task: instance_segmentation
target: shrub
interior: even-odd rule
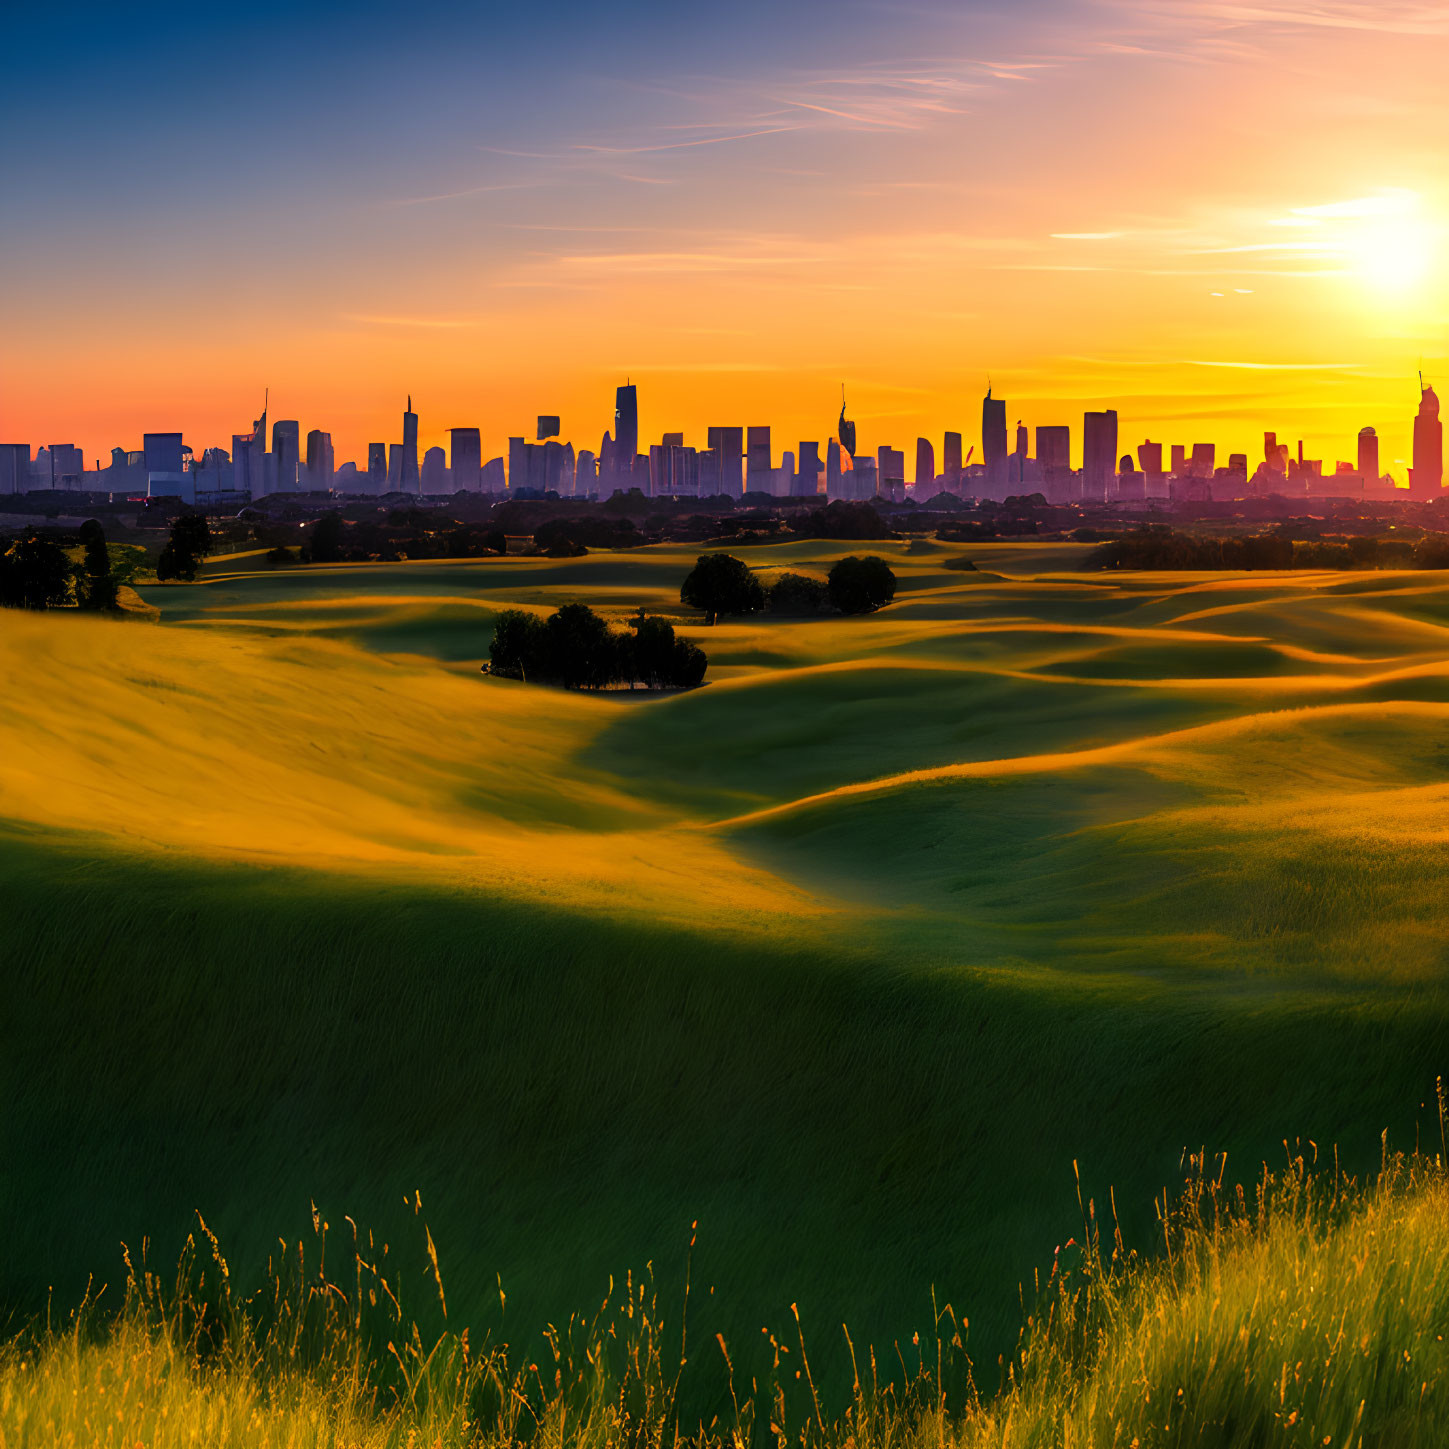
[[[850,556],[836,563],[829,573],[828,588],[831,601],[842,614],[858,614],[872,612],[893,601],[896,589],[896,576],[883,559],[876,556]]]
[[[270,567],[293,564],[298,561],[298,555],[290,548],[284,545],[277,545],[269,550],[265,556],[265,560]]]
[[[66,605],[70,600],[74,566],[57,540],[41,534],[28,534],[11,539],[0,553],[0,604],[6,607],[39,610]]]
[[[773,581],[766,590],[766,608],[770,613],[788,615],[805,615],[822,613],[831,603],[827,584],[822,580],[798,573],[786,572]]]
[[[536,677],[542,673],[544,628],[543,621],[535,614],[522,610],[505,610],[498,615],[489,651],[492,673],[527,680],[530,672]]]
[[[113,573],[103,528],[96,519],[87,519],[80,529],[80,536],[85,552],[83,568],[78,579],[77,602],[82,609],[93,611],[110,611],[118,607],[119,585]]]
[[[313,528],[310,541],[310,560],[315,563],[338,562],[344,557],[343,547],[345,535],[345,525],[339,512],[332,511],[320,516]]]
[[[680,593],[681,603],[705,611],[707,624],[713,625],[721,615],[742,615],[760,610],[765,604],[764,591],[759,581],[742,561],[728,554],[716,553],[699,556],[696,565],[683,582]]]

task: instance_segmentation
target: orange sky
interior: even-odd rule
[[[639,384],[642,440],[682,428],[697,443],[710,423],[771,423],[778,451],[831,433],[844,381],[865,451],[956,428],[979,443],[980,398],[989,377],[1014,424],[1071,423],[1077,460],[1083,409],[1117,406],[1123,444],[1208,440],[1258,459],[1265,427],[1325,460],[1350,459],[1360,426],[1379,428],[1384,467],[1403,479],[1417,368],[1449,385],[1449,183],[1449,12],[1442,5],[1310,0],[1034,2],[848,23],[827,58],[791,43],[713,69],[702,46],[683,71],[580,65],[558,106],[424,112],[405,149],[304,111],[256,169],[239,176],[228,157],[244,142],[245,116],[191,146],[161,119],[135,126],[114,149],[31,117],[41,161],[9,178],[31,198],[0,224],[0,440],[80,442],[89,462],[151,430],[182,429],[197,451],[249,426],[269,385],[273,415],[332,430],[339,463],[398,436],[404,394],[413,394],[425,447],[456,425],[480,425],[487,457],[552,411],[578,446],[596,447],[625,376]],[[68,162],[66,207],[48,204],[49,177]]]

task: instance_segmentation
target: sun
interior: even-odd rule
[[[1377,290],[1400,293],[1420,287],[1429,275],[1436,260],[1437,240],[1432,227],[1420,216],[1410,211],[1398,215],[1376,220],[1364,227],[1351,243],[1357,260],[1356,270],[1362,279]]]

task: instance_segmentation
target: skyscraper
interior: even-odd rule
[[[917,438],[914,480],[917,498],[921,500],[934,496],[936,480],[934,462],[934,451],[932,443],[927,438]]]
[[[827,498],[832,501],[845,496],[842,489],[843,477],[841,458],[841,445],[835,438],[827,442],[826,467],[826,488]]]
[[[708,430],[708,447],[717,454],[717,463],[710,471],[718,474],[718,486],[710,489],[711,493],[721,493],[731,497],[739,497],[742,489],[742,464],[744,449],[744,428],[736,426],[711,426]]]
[[[272,427],[272,452],[274,456],[274,477],[269,480],[270,486],[277,492],[297,491],[300,459],[300,428],[297,420],[277,420]]]
[[[446,455],[443,447],[435,446],[427,449],[422,462],[420,477],[420,491],[432,495],[440,494],[445,491],[446,481]]]
[[[402,492],[420,492],[421,486],[418,451],[418,415],[412,411],[410,394],[406,410],[403,416],[403,437],[399,486]]]
[[[144,465],[147,471],[181,472],[183,468],[183,434],[176,433],[147,433],[143,435]]]
[[[1117,448],[1118,416],[1115,410],[1084,413],[1083,469],[1083,498],[1094,501],[1107,499],[1118,456]]]
[[[962,471],[962,435],[958,432],[946,431],[943,440],[941,481],[947,491],[960,485]]]
[[[620,471],[632,471],[638,450],[638,414],[636,385],[627,384],[616,389],[616,402],[614,436],[616,463]]]
[[[993,399],[990,386],[982,407],[982,426],[983,456],[986,471],[985,482],[988,495],[1003,496],[1007,481],[1007,428],[1005,399]]]
[[[1364,427],[1358,435],[1357,454],[1357,469],[1365,483],[1377,482],[1380,476],[1379,469],[1379,441],[1374,427]]]
[[[772,492],[770,474],[772,466],[772,453],[771,430],[769,426],[754,425],[747,428],[746,491]]]
[[[26,493],[30,485],[30,472],[31,450],[28,443],[0,443],[0,494]]]
[[[374,442],[368,444],[368,469],[369,491],[376,495],[380,495],[387,491],[388,479],[387,445],[381,442]]]
[[[793,479],[791,491],[795,496],[815,496],[818,491],[818,482],[821,469],[819,457],[819,445],[817,441],[800,441],[798,449],[799,465]]]
[[[313,429],[307,436],[307,459],[306,463],[309,489],[317,491],[330,491],[333,483],[334,465],[334,452],[330,433]]]
[[[475,428],[454,428],[450,430],[450,455],[453,491],[479,491],[482,465],[480,429]]]
[[[1070,468],[1070,428],[1066,425],[1043,425],[1037,427],[1036,434],[1037,459],[1042,470]]]
[[[1173,444],[1170,448],[1170,470],[1173,475],[1180,478],[1186,476],[1188,470],[1187,465],[1187,451],[1185,445]]]
[[[1413,463],[1411,469],[1411,491],[1416,497],[1431,498],[1439,496],[1442,487],[1443,471],[1443,449],[1442,424],[1439,415],[1439,402],[1432,386],[1424,387],[1421,380],[1421,399],[1413,430]]]
[[[1190,467],[1191,475],[1198,478],[1212,478],[1215,470],[1215,444],[1200,442],[1193,444]]]
[[[1140,444],[1137,449],[1138,462],[1141,469],[1145,474],[1158,475],[1162,474],[1162,444],[1153,442],[1149,439]]]

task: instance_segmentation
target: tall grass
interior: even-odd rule
[[[416,1273],[350,1223],[338,1234],[318,1214],[307,1242],[280,1243],[263,1288],[240,1295],[216,1240],[201,1222],[167,1281],[129,1254],[125,1300],[113,1313],[88,1300],[62,1327],[44,1321],[0,1347],[0,1444],[291,1446],[553,1446],[557,1449],[656,1449],[802,1445],[802,1449],[1023,1449],[1027,1446],[1435,1446],[1449,1442],[1449,1236],[1449,1182],[1441,1155],[1388,1155],[1370,1184],[1359,1184],[1308,1144],[1247,1191],[1226,1181],[1223,1158],[1189,1157],[1183,1187],[1158,1201],[1159,1245],[1148,1255],[1128,1251],[1108,1209],[1083,1201],[1081,1232],[1022,1293],[1023,1323],[1015,1352],[991,1367],[992,1386],[969,1358],[969,1324],[947,1304],[937,1308],[935,1335],[879,1354],[846,1338],[856,1373],[841,1403],[818,1389],[798,1311],[781,1334],[764,1329],[766,1371],[737,1375],[729,1344],[690,1338],[688,1283],[674,1308],[661,1305],[649,1274],[615,1283],[597,1310],[547,1330],[535,1350],[450,1324],[436,1248],[422,1221]],[[714,1374],[725,1388],[712,1409],[696,1412],[690,1379]],[[403,1280],[417,1284],[418,1303],[404,1302]]]

